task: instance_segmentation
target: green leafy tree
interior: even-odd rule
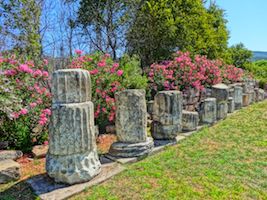
[[[241,68],[245,68],[249,65],[251,64],[251,60],[253,55],[252,56],[252,51],[248,50],[244,45],[245,44],[240,43],[239,44],[231,46],[227,51],[226,60],[229,64],[232,64],[236,66]]]
[[[142,60],[142,65],[145,66],[157,61],[165,59],[169,59],[172,53],[177,50],[185,51],[189,51],[195,54],[207,55],[210,58],[215,58],[222,57],[227,47],[228,33],[226,26],[226,21],[224,18],[224,11],[220,9],[214,4],[213,4],[207,9],[204,5],[203,1],[199,0],[149,0],[142,4],[141,10],[139,9],[127,34],[128,46],[128,50],[130,53],[139,55]]]
[[[12,44],[10,48],[18,52],[18,53],[26,55],[32,58],[36,58],[36,57],[40,56],[41,51],[40,32],[40,23],[41,5],[42,1],[34,0],[0,0],[0,6],[1,14],[0,12],[1,22],[1,34],[4,35],[10,39],[10,43]]]

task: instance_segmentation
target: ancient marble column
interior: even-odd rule
[[[235,109],[235,105],[233,97],[229,97],[228,100],[228,113],[233,113]]]
[[[217,120],[223,119],[227,117],[228,109],[228,105],[229,91],[229,87],[227,85],[223,84],[219,84],[212,86],[212,97],[216,98],[217,102]]]
[[[264,100],[266,95],[265,96],[265,91],[263,89],[259,89],[258,94],[258,99],[259,101],[263,101]]]
[[[234,89],[234,94],[233,99],[234,97],[235,110],[241,109],[243,104],[243,88],[240,86],[235,86]]]
[[[205,124],[212,124],[216,122],[217,118],[217,109],[216,98],[207,98],[201,103],[200,108],[200,113],[199,111],[200,119],[200,123]]]
[[[49,150],[46,159],[46,169],[49,176],[57,182],[72,184],[84,182],[91,180],[95,176],[100,173],[101,167],[97,152],[94,121],[94,107],[91,101],[91,88],[90,75],[88,71],[79,69],[63,69],[63,70],[54,71],[52,81],[52,92],[53,96],[52,103],[52,113],[49,131]]]
[[[152,132],[152,137],[157,140],[168,140],[175,139],[178,133],[181,132],[182,128],[182,104],[183,102],[182,97],[182,93],[179,91],[161,91],[156,94],[154,101],[152,119],[153,117],[152,129],[151,134]]]
[[[244,107],[248,106],[250,102],[249,98],[249,94],[245,93],[243,95],[243,105]]]
[[[152,149],[154,145],[152,138],[148,138],[146,129],[147,125],[147,110],[145,98],[145,90],[132,89],[128,89],[115,94],[116,106],[116,131],[118,139],[118,142],[113,143],[109,151],[109,154],[116,157],[125,157],[123,158],[132,157],[146,156]]]
[[[182,113],[182,130],[185,131],[192,131],[196,130],[199,123],[199,116],[198,112],[194,112],[183,110]]]

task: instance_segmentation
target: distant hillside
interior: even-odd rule
[[[260,60],[267,60],[267,52],[255,51],[253,53],[253,58],[252,59],[253,61]]]

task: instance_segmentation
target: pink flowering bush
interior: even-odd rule
[[[29,150],[34,143],[42,143],[46,138],[47,127],[51,113],[50,109],[50,104],[51,94],[49,90],[49,73],[43,68],[47,67],[47,62],[45,59],[42,64],[37,66],[31,61],[23,61],[19,59],[14,55],[10,56],[0,56],[0,105],[1,103],[0,112],[0,123],[1,141],[8,141],[10,148],[18,148],[26,151]]]
[[[230,65],[226,65],[222,67],[222,74],[223,82],[228,83],[240,82],[243,78],[245,74],[244,73],[243,69],[235,67],[236,66]]]
[[[123,90],[127,88],[146,88],[147,84],[146,85],[147,81],[146,77],[141,76],[141,68],[139,71],[139,66],[138,62],[134,59],[130,59],[129,57],[122,59],[123,66],[116,62],[112,60],[109,54],[105,54],[97,53],[90,55],[82,55],[82,51],[76,50],[77,56],[72,60],[70,68],[81,68],[85,69],[89,71],[91,75],[92,89],[92,101],[94,102],[95,110],[95,116],[96,122],[101,128],[108,124],[113,123],[115,119],[115,113],[116,109],[115,102],[115,93]]]
[[[150,68],[150,70],[148,74],[149,78],[149,83],[150,89],[154,91],[167,90],[179,90],[183,91],[191,88],[195,88],[200,91],[207,87],[222,82],[228,83],[241,81],[243,74],[242,70],[233,66],[229,66],[224,64],[221,60],[210,60],[203,56],[198,55],[191,57],[189,52],[177,52],[175,55],[173,60],[169,61],[162,62],[161,64],[153,64]]]

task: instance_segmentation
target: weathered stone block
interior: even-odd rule
[[[181,126],[182,110],[182,93],[179,91],[162,91],[157,93],[154,99],[153,116],[153,120],[159,122],[164,125],[172,125],[176,124],[177,126]]]
[[[227,85],[223,84],[216,84],[218,85],[213,85],[212,88],[212,97],[216,98],[217,102],[218,103],[222,101],[227,101],[229,96],[229,87]]]
[[[116,99],[116,129],[118,140],[121,142],[132,143],[145,142],[147,139],[146,133],[147,117],[147,111],[145,97],[145,90],[139,90],[132,89],[128,90],[125,90],[121,92],[116,93],[115,97]]]
[[[16,162],[10,159],[6,160],[4,160],[0,161],[0,184],[2,184],[7,183],[11,181],[15,181],[19,179],[20,177],[20,165]]]
[[[147,104],[147,110],[148,114],[152,115],[153,113],[153,111],[154,101],[149,101]]]
[[[200,114],[199,112],[200,118],[200,122],[204,124],[213,124],[217,119],[217,109],[216,98],[207,98],[201,103],[200,108]]]
[[[95,137],[94,116],[94,108],[92,102],[84,102],[86,103],[72,104],[53,104],[52,109],[52,114],[50,123],[49,148],[49,152],[54,155],[66,155],[77,154],[85,152],[96,149]]]
[[[101,165],[99,160],[98,157],[96,149],[94,151],[90,151],[79,154],[75,154],[62,156],[57,155],[47,154],[46,161],[46,169],[50,177],[54,177],[56,182],[61,182],[71,184],[80,183],[85,182],[92,179],[95,176],[100,173],[101,169]]]
[[[33,147],[32,152],[35,158],[44,158],[46,155],[48,151],[48,145],[37,145]]]
[[[109,151],[110,154],[115,157],[120,157],[125,158],[134,157],[147,156],[152,150],[154,146],[154,142],[153,142],[152,138],[147,138],[145,142],[133,143],[117,142],[113,143]]]
[[[231,97],[229,97],[228,100],[228,113],[233,113],[235,109],[235,103],[233,98]]]
[[[243,106],[245,107],[249,105],[249,94],[245,93],[244,95],[243,93]]]
[[[249,104],[251,104],[255,102],[255,97],[256,95],[254,91],[248,93],[249,97]]]
[[[15,150],[2,150],[4,151],[0,151],[0,161],[2,160],[13,159],[11,160],[16,160],[24,155],[23,154],[21,151]]]
[[[241,109],[243,104],[243,88],[240,86],[235,86],[234,89],[234,101],[236,111],[237,109]]]
[[[199,116],[198,112],[194,112],[184,111],[182,113],[182,130],[185,131],[192,131],[196,130],[199,122]]]
[[[259,101],[263,101],[265,98],[265,91],[263,89],[259,89],[258,97]]]
[[[259,88],[255,88],[254,90],[255,94],[255,102],[258,102],[259,100]]]
[[[199,90],[195,88],[190,88],[186,90],[183,93],[183,97],[184,105],[192,105],[196,104],[199,100],[200,96],[200,90]]]
[[[115,94],[117,111],[116,109],[116,129],[118,140],[118,142],[112,144],[110,148],[109,152],[112,156],[119,157],[129,158],[130,157],[136,157],[148,155],[148,153],[152,151],[154,144],[152,139],[147,137],[146,133],[147,121],[147,113],[145,97],[145,91],[141,90],[129,89]]]
[[[181,132],[182,128],[181,125],[176,124],[174,125],[166,125],[162,124],[159,122],[153,121],[152,126],[151,133],[153,138],[157,140],[162,140],[175,139],[178,133]]]
[[[54,103],[58,103],[62,104],[67,103],[79,103],[89,101],[91,100],[91,86],[90,75],[88,71],[87,70],[77,69],[63,69],[61,70],[56,71],[53,73],[52,86],[52,95],[53,93],[52,102]]]
[[[225,119],[227,117],[228,109],[228,101],[220,101],[222,102],[217,102],[217,120]]]

